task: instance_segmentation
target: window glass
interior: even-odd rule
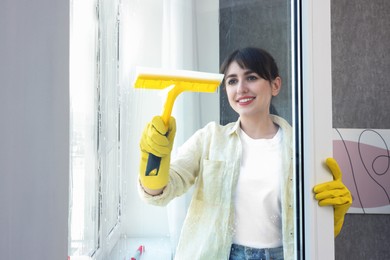
[[[197,1],[164,1],[157,4],[152,1],[130,1],[129,23],[124,24],[131,29],[131,36],[122,35],[127,41],[123,44],[132,48],[124,48],[128,53],[123,58],[129,60],[125,63],[133,74],[136,66],[162,67],[166,69],[183,69],[217,73],[222,60],[235,49],[250,46],[260,47],[270,52],[277,62],[282,80],[282,89],[279,95],[273,99],[273,107],[272,112],[284,118],[291,125],[295,125],[293,113],[293,89],[296,85],[295,59],[296,55],[294,46],[295,36],[294,19],[295,2],[286,0],[231,1],[227,0],[199,0]],[[191,196],[191,192],[174,201],[167,209],[168,220],[165,212],[139,202],[137,192],[131,188],[132,180],[125,187],[127,195],[125,210],[128,214],[127,235],[132,237],[142,235],[162,237],[169,237],[174,251],[180,236],[180,232]],[[224,124],[237,120],[237,115],[230,107],[224,91],[221,87],[216,95],[199,93],[182,93],[176,101],[173,114],[178,122],[173,157],[176,149],[196,131],[211,121]],[[161,113],[164,102],[155,97],[160,94],[152,90],[137,90],[131,89],[125,95],[129,108],[124,109],[124,113],[128,113],[132,123],[128,123],[134,136],[130,136],[130,130],[121,137],[129,138],[125,143],[137,145],[143,129],[153,116]],[[135,153],[123,164],[132,173],[137,172],[139,163],[139,154]],[[297,222],[297,208],[294,204],[295,212],[290,216],[293,223]],[[159,215],[160,225],[153,220]],[[295,181],[290,187],[295,191]],[[138,210],[133,210],[132,205],[136,205]],[[291,165],[294,169],[296,157]]]
[[[300,190],[300,178],[299,157],[298,146],[299,142],[295,138],[295,134],[298,130],[299,123],[296,115],[299,105],[297,100],[299,85],[299,79],[298,74],[300,64],[297,59],[299,57],[298,50],[296,43],[299,33],[297,25],[298,21],[298,17],[296,5],[298,1],[284,0],[269,0],[241,1],[219,0],[219,6],[220,11],[219,36],[220,60],[221,63],[227,55],[236,49],[247,47],[258,47],[266,50],[273,56],[279,69],[279,73],[282,80],[282,87],[280,93],[275,97],[273,97],[270,112],[283,118],[293,126],[293,137],[292,146],[294,150],[292,155],[294,158],[292,164],[294,180],[291,187],[295,192],[291,194],[297,198],[294,202],[294,213],[290,216],[293,220],[295,233],[294,238],[294,254],[296,258],[300,259],[300,220],[299,216],[300,208],[299,198],[301,197]],[[225,124],[236,121],[239,115],[230,107],[227,96],[226,91],[220,90],[220,123]]]
[[[97,259],[104,259],[119,238],[121,216],[120,161],[120,108],[119,101],[120,97],[118,80],[119,68],[119,1],[91,0],[87,1],[71,1],[71,70],[70,91],[71,112],[70,135],[71,142],[70,165],[70,179],[69,256],[82,255],[93,256]]]
[[[118,78],[118,51],[119,45],[118,41],[119,23],[119,10],[118,1],[100,1],[99,10],[99,36],[100,50],[99,54],[100,62],[100,72],[99,77],[100,81],[99,90],[99,142],[100,174],[102,185],[101,189],[102,193],[102,206],[103,236],[107,238],[119,223],[120,219],[120,148],[119,140],[120,130],[120,111],[119,100],[120,96]]]
[[[132,89],[136,66],[145,66],[169,69],[181,69],[217,73],[222,60],[235,49],[250,46],[264,48],[275,58],[282,80],[282,89],[279,95],[273,99],[271,112],[282,117],[295,127],[293,107],[296,84],[296,64],[294,20],[295,1],[279,0],[234,1],[224,0],[161,1],[149,0],[139,1],[135,0],[119,1],[101,1],[97,4],[91,2],[87,11],[79,15],[79,19],[87,19],[84,13],[89,12],[91,25],[87,31],[80,32],[80,37],[87,35],[96,42],[84,42],[90,48],[78,57],[89,61],[76,75],[86,76],[88,82],[76,85],[80,81],[75,76],[72,89],[75,93],[87,86],[86,97],[89,101],[79,100],[89,114],[82,117],[83,113],[74,110],[72,121],[72,151],[76,151],[88,148],[88,157],[91,161],[87,169],[83,168],[76,176],[77,154],[72,152],[72,197],[71,229],[82,233],[78,236],[71,235],[71,241],[82,241],[76,248],[88,247],[94,249],[103,247],[108,253],[116,242],[105,248],[107,239],[122,233],[125,243],[117,251],[113,250],[111,259],[123,259],[123,253],[137,248],[127,246],[129,242],[144,241],[150,255],[158,251],[161,257],[167,255],[167,259],[175,252],[181,229],[192,195],[192,190],[163,208],[152,207],[140,201],[136,188],[139,163],[139,139],[145,126],[153,116],[161,114],[164,101],[164,91]],[[238,116],[230,107],[222,87],[217,93],[183,93],[176,100],[173,113],[177,122],[177,131],[172,155],[174,159],[177,150],[193,133],[211,121],[223,124],[236,121]],[[77,141],[77,124],[89,124],[81,145]],[[91,225],[92,244],[87,246],[86,239],[89,233],[84,229]],[[298,209],[296,201],[292,222],[297,223]],[[80,216],[87,216],[88,220],[76,226]],[[79,199],[86,196],[90,199],[87,203]],[[72,107],[76,102],[76,95],[72,95]],[[157,239],[152,242],[144,237]],[[84,249],[80,254],[92,251]],[[294,181],[290,188],[296,189]],[[168,240],[172,248],[166,247]],[[292,239],[298,238],[297,233]],[[163,249],[157,245],[164,245]]]

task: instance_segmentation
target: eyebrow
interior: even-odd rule
[[[246,70],[244,73],[245,76],[250,74],[254,73],[258,74],[252,70]],[[227,74],[225,78],[227,78],[225,79],[233,77],[237,77],[237,74],[229,74],[228,75]]]

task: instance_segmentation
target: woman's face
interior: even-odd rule
[[[269,110],[272,96],[276,96],[279,92],[281,85],[281,80],[279,76],[271,82],[262,78],[256,73],[248,69],[241,68],[237,62],[233,61],[229,66],[225,74],[225,85],[230,106],[239,114],[241,118],[258,118],[269,114]]]

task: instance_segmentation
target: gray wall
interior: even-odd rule
[[[34,1],[0,0],[0,118],[1,122],[0,131],[0,259],[9,260],[19,259],[44,260],[67,259],[68,227],[69,149],[69,6],[69,0],[40,0]]]
[[[333,114],[333,128],[361,128],[390,129],[390,115],[389,111],[390,103],[390,1],[386,0],[335,0],[331,1],[332,55]],[[342,232],[336,239],[336,259],[390,259],[389,235],[390,231],[390,215],[368,215],[348,214],[345,219],[345,223]]]
[[[229,55],[234,49],[250,46],[263,48],[269,52],[275,59],[278,65],[280,74],[282,78],[282,91],[277,97],[273,99],[273,103],[277,111],[277,113],[291,123],[292,114],[291,99],[291,46],[290,11],[290,2],[285,0],[256,0],[250,1],[224,0],[220,0],[220,58],[222,63],[225,57]],[[221,88],[220,93],[220,109],[221,113],[220,118],[222,125],[237,119],[238,115],[230,108],[225,91]]]

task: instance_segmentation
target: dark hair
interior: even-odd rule
[[[234,61],[238,63],[241,68],[249,69],[256,73],[261,77],[269,81],[273,80],[279,76],[279,71],[276,63],[273,57],[266,51],[260,48],[252,47],[246,47],[248,48],[238,49],[233,52],[226,58],[222,64],[220,69],[220,73],[225,74],[230,64]],[[222,86],[225,86],[225,82],[223,79]]]

